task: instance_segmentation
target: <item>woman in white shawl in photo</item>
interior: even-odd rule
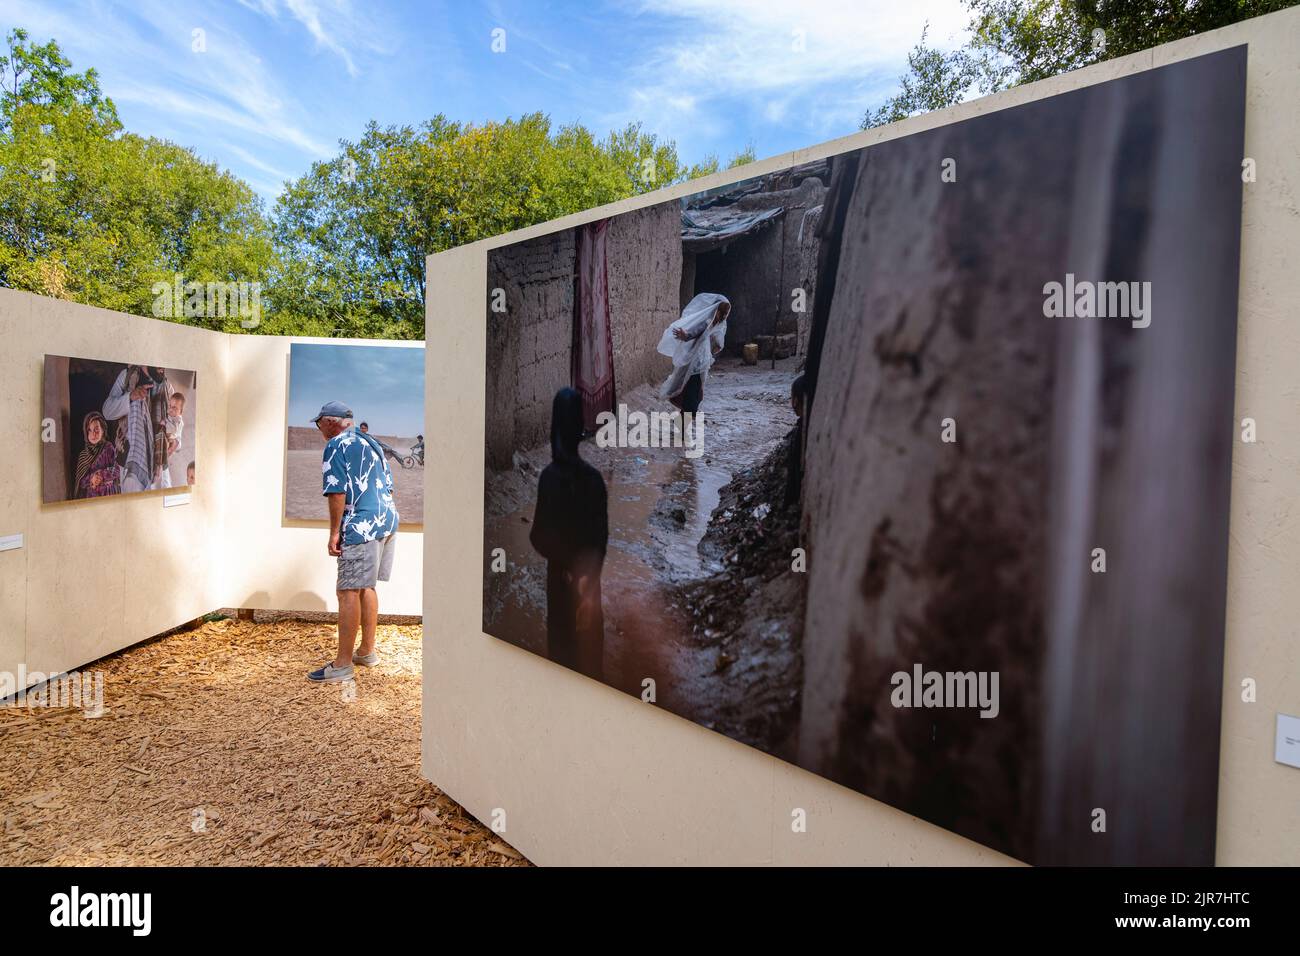
[[[658,352],[672,358],[673,370],[661,387],[660,394],[685,413],[696,414],[703,398],[703,386],[716,355],[724,347],[727,321],[731,306],[727,297],[716,293],[702,293],[695,296],[682,311],[681,316],[666,329],[657,347]]]

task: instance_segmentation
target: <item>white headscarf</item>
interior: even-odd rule
[[[711,343],[715,339],[719,345],[725,343],[726,320],[709,327],[721,303],[731,304],[725,296],[715,293],[702,293],[695,296],[686,306],[679,317],[665,330],[657,348],[658,352],[673,359],[673,371],[661,387],[661,397],[670,398],[680,393],[692,375],[700,374],[704,378],[715,360]],[[682,329],[690,338],[683,340],[674,336],[675,329]]]

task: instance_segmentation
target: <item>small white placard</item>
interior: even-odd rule
[[[23,534],[15,534],[6,536],[0,537],[0,552],[23,548],[24,538]]]
[[[1300,768],[1300,717],[1292,716],[1279,713],[1277,717],[1276,727],[1275,758],[1276,762]]]
[[[170,495],[164,496],[163,502],[165,507],[171,507],[190,504],[191,498],[191,493],[184,493],[182,494]]]

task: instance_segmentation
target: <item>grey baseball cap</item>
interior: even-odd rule
[[[335,401],[331,401],[323,405],[319,413],[311,420],[313,424],[317,423],[322,417],[335,417],[343,419],[349,419],[353,417],[353,412],[348,406],[341,402]]]

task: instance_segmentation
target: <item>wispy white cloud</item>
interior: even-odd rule
[[[806,0],[794,6],[785,0],[640,0],[639,9],[679,20],[684,28],[662,51],[652,68],[667,68],[685,80],[727,89],[767,90],[860,77],[864,68],[895,61],[916,42],[926,21],[931,24],[932,39],[942,42],[963,32],[969,16],[960,0],[914,0],[904,7],[893,0]]]
[[[727,113],[742,105],[751,114],[742,118],[796,125],[822,137],[850,131],[868,110],[893,91],[907,51],[916,43],[928,21],[931,43],[953,47],[963,40],[969,16],[961,0],[913,0],[904,6],[893,0],[806,0],[794,5],[785,0],[636,0],[627,11],[660,19],[665,23],[637,66],[626,73],[626,106],[619,113],[644,119],[651,128],[680,129],[709,116],[714,125],[727,125]]]
[[[278,19],[278,9],[276,0],[238,0],[239,4],[250,10]]]
[[[326,30],[321,21],[319,8],[310,0],[286,0],[289,11],[308,30],[318,45],[335,53],[342,59],[350,76],[356,77],[359,73],[349,52],[331,33]]]
[[[274,71],[252,44],[267,40],[239,23],[239,9],[231,6],[218,17],[210,8],[180,0],[133,0],[127,16],[123,8],[93,3],[77,9],[0,0],[0,22],[24,26],[38,43],[53,37],[71,57],[75,68],[96,67],[104,90],[118,105],[131,130],[168,138],[238,170],[261,194],[272,198],[281,188],[267,179],[292,179],[283,169],[332,155],[332,138],[314,132],[317,121],[297,100],[287,77]],[[267,16],[277,16],[276,0],[249,0],[241,5]],[[200,52],[192,48],[193,30],[203,29],[204,44]],[[277,167],[257,157],[274,154],[281,166]]]
[[[348,0],[283,0],[283,9],[279,0],[239,0],[241,5],[262,15],[278,21],[282,9],[308,32],[317,47],[333,54],[341,60],[349,76],[355,78],[361,74],[352,50],[358,47],[369,52],[388,53],[393,48],[384,31],[379,27],[374,4],[369,4],[364,15],[358,14]]]
[[[228,144],[229,150],[248,166],[270,175],[281,181],[294,179],[297,174],[283,170],[271,164],[248,150],[234,144]]]
[[[203,124],[213,138],[229,145],[231,130],[241,130],[265,138],[289,144],[317,158],[322,158],[332,154],[330,147],[316,140],[293,125],[279,123],[265,114],[259,115],[233,108],[209,97],[160,86],[126,81],[116,87],[115,98],[118,102],[143,104],[181,118],[208,121]],[[201,138],[197,142],[191,141],[184,144],[200,149],[209,144]]]

